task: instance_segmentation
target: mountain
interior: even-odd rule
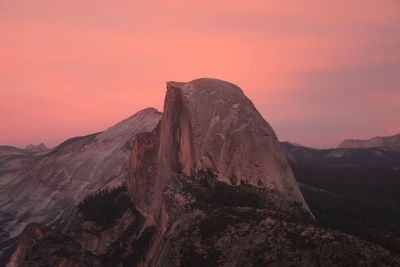
[[[363,140],[351,139],[345,140],[340,143],[339,148],[361,148],[382,147],[389,147],[400,146],[400,134],[397,134],[397,135],[381,137],[375,137],[367,140]]]
[[[347,234],[321,226],[314,218],[298,187],[282,147],[271,127],[262,117],[240,88],[230,83],[215,79],[198,79],[187,83],[169,82],[161,120],[153,131],[138,134],[132,145],[129,169],[125,183],[121,187],[105,188],[87,197],[77,205],[68,225],[62,232],[43,225],[31,224],[26,227],[8,266],[42,266],[48,264],[55,266],[267,266],[395,266],[400,264],[400,259],[389,250]]]
[[[400,204],[400,147],[387,147],[344,149],[314,149],[288,143],[282,143],[289,155],[291,166],[300,185],[301,190],[316,217],[322,225],[342,231],[379,244],[400,254],[400,212],[398,208]]]
[[[270,126],[262,117],[240,88],[230,83],[215,79],[209,79],[203,78],[187,83],[171,82],[167,83],[167,91],[165,99],[163,116],[159,127],[151,133],[143,134],[138,137],[133,146],[131,166],[127,183],[129,191],[138,209],[147,214],[152,214],[154,221],[160,210],[163,201],[159,196],[167,180],[175,173],[194,174],[200,170],[210,170],[217,174],[217,179],[232,185],[244,183],[276,190],[285,200],[299,202],[307,211],[308,208],[299,190],[293,175],[275,134]]]
[[[86,196],[106,186],[116,186],[120,184],[127,174],[131,145],[137,134],[152,131],[160,119],[161,114],[154,109],[149,108],[141,111],[103,132],[70,139],[51,150],[43,150],[39,153],[32,153],[32,149],[25,150],[7,146],[0,147],[0,245],[2,257],[6,258],[6,250],[14,244],[16,238],[31,221],[62,229],[66,226],[75,206]]]
[[[175,174],[180,173],[189,176],[194,175],[201,171],[211,171],[217,175],[215,179],[225,182],[230,185],[247,184],[276,191],[283,200],[299,203],[305,210],[309,211],[308,207],[303,198],[275,134],[269,124],[265,121],[239,87],[230,83],[215,79],[202,78],[187,83],[179,82],[168,82],[162,119],[159,125],[153,132],[139,135],[134,143],[132,151],[131,166],[127,182],[128,191],[137,208],[142,214],[146,214],[146,226],[152,225],[159,231],[156,242],[160,242],[163,235],[163,228],[168,224],[168,214],[165,214],[165,204],[162,193],[167,183]],[[149,255],[147,260],[159,255]]]
[[[26,146],[25,151],[33,153],[43,152],[48,150],[47,146],[43,143],[42,143],[38,145],[36,145],[30,144]]]

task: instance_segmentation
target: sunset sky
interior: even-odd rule
[[[240,86],[275,130],[280,140],[286,140],[314,147],[333,147],[346,138],[367,138],[379,135],[400,134],[400,0],[278,0],[274,1],[260,0],[115,0],[111,1],[91,0],[0,0],[0,31],[1,35],[0,54],[0,144],[24,147],[28,144],[43,142],[52,147],[68,138],[101,131],[140,110],[150,106],[162,110],[166,80],[187,81],[202,77],[214,77],[232,82]]]

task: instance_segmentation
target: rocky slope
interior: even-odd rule
[[[103,132],[82,137],[73,138],[50,150],[37,153],[11,147],[0,147],[0,253],[5,258],[7,254],[6,249],[12,245],[15,237],[20,234],[26,225],[31,222],[37,222],[61,229],[65,226],[75,206],[87,195],[107,185],[114,186],[119,185],[126,176],[129,162],[129,157],[131,146],[136,134],[152,131],[159,121],[162,114],[153,109],[145,109]]]
[[[88,266],[92,266],[99,263],[99,260],[89,252],[81,248],[77,242],[57,231],[36,223],[30,223],[24,230],[20,237],[18,246],[12,256],[7,266]],[[50,258],[49,255],[53,255]]]
[[[53,266],[189,266],[197,267],[212,266],[396,266],[400,264],[400,259],[381,247],[340,232],[318,226],[300,206],[298,202],[288,202],[282,199],[277,191],[245,184],[234,186],[218,181],[212,172],[200,172],[194,176],[176,175],[168,181],[162,193],[169,220],[157,250],[157,257],[146,258],[157,242],[159,230],[154,226],[146,225],[145,215],[141,214],[130,201],[126,191],[122,188],[94,195],[82,203],[78,209],[74,222],[64,235],[38,225],[30,225],[25,231],[8,267],[19,266],[43,266],[49,263]],[[105,201],[111,203],[99,213],[107,215],[108,221],[92,211]]]
[[[382,147],[389,147],[400,146],[400,134],[396,134],[398,135],[381,137],[376,137],[366,140],[349,139],[344,141],[340,143],[339,148],[361,148]]]

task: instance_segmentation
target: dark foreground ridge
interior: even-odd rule
[[[148,261],[150,266],[317,266],[325,265],[360,266],[395,266],[400,263],[385,249],[340,232],[320,227],[310,217],[296,202],[282,201],[276,192],[246,184],[234,186],[216,180],[214,173],[209,172],[199,172],[196,176],[177,175],[170,180],[163,193],[170,220],[161,244],[160,258]],[[157,238],[158,230],[153,226],[144,227],[144,217],[130,202],[126,190],[122,187],[90,196],[82,202],[68,231],[64,234],[48,229],[36,224],[29,225],[24,231],[18,248],[12,260],[18,266],[43,266],[47,263],[56,266],[62,263],[78,266],[139,266]],[[102,213],[106,216],[111,215],[111,224],[105,225],[102,217],[94,216],[85,208],[101,204],[106,200],[111,203]],[[120,206],[118,215],[112,210]],[[145,231],[139,232],[143,227]]]

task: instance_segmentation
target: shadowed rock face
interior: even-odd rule
[[[103,132],[83,137],[79,137],[71,139],[51,150],[39,153],[30,153],[24,150],[8,147],[0,147],[0,254],[5,256],[4,249],[13,244],[10,240],[20,234],[26,225],[31,222],[39,222],[52,227],[62,228],[66,225],[74,207],[87,195],[105,186],[115,186],[121,183],[128,170],[131,146],[136,134],[152,131],[159,121],[161,114],[154,109],[148,108],[123,121]]]
[[[376,137],[366,140],[349,139],[344,141],[340,143],[339,148],[362,148],[383,147],[389,147],[400,146],[400,134],[396,135],[383,137]]]
[[[211,170],[216,173],[218,179],[232,185],[244,183],[276,190],[284,200],[299,202],[308,210],[307,205],[303,198],[275,134],[271,127],[262,117],[240,88],[230,83],[215,79],[198,79],[188,83],[168,82],[163,115],[160,125],[153,133],[143,135],[136,140],[132,152],[131,168],[128,181],[128,187],[137,207],[145,214],[158,215],[162,203],[161,192],[167,180],[175,173],[182,173],[190,175],[200,170]]]

